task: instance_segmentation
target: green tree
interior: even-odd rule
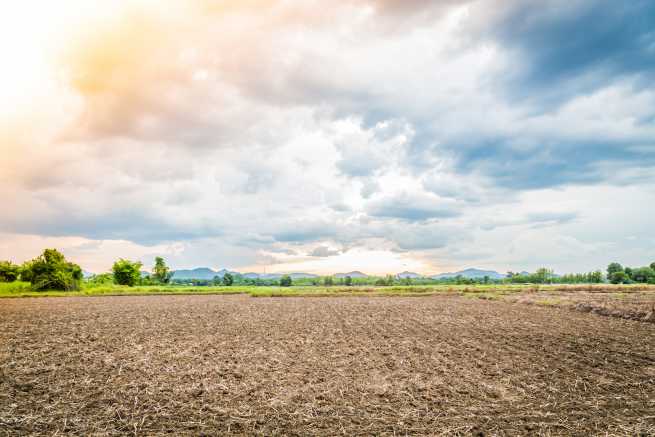
[[[323,282],[324,286],[333,286],[334,284],[334,280],[332,276],[327,276],[323,278]]]
[[[625,267],[624,271],[628,277],[628,278],[633,279],[633,269],[629,267]]]
[[[232,286],[234,282],[234,278],[232,274],[228,272],[226,272],[223,277],[222,279],[223,285],[228,286]]]
[[[172,277],[172,273],[162,257],[155,257],[155,265],[152,271],[152,279],[162,284],[168,284]]]
[[[623,272],[624,270],[622,265],[618,263],[614,262],[614,263],[609,264],[607,268],[607,277],[611,282],[611,278],[614,273],[619,272]]]
[[[18,265],[14,264],[10,261],[0,261],[0,282],[14,282],[19,278],[20,274],[20,268]]]
[[[348,286],[352,286],[353,284],[353,280],[351,276],[346,276],[344,280],[344,285]]]
[[[536,272],[535,274],[536,278],[534,282],[539,283],[548,283],[552,282],[554,275],[553,271],[549,269],[545,268],[539,268]]]
[[[281,277],[279,282],[281,287],[288,287],[292,285],[292,279],[289,275],[285,275]]]
[[[633,281],[641,283],[647,283],[652,282],[655,278],[655,271],[649,267],[640,267],[642,268],[637,268],[632,271],[631,278]]]
[[[603,282],[603,275],[601,271],[599,270],[598,270],[591,273],[590,274],[590,282],[593,283],[599,283]]]
[[[610,282],[613,284],[620,284],[628,282],[629,280],[628,276],[625,272],[621,270],[622,271],[616,271],[611,274],[609,278]]]
[[[655,272],[655,262],[654,262],[650,264],[650,268],[654,270]]]
[[[42,255],[23,266],[23,273],[25,277],[29,277],[33,289],[38,291],[45,290],[61,290],[65,291],[78,290],[82,279],[82,271],[79,265],[66,261],[65,256],[55,249],[45,249]]]
[[[134,286],[139,282],[141,277],[140,270],[142,266],[142,262],[134,262],[124,259],[120,259],[115,262],[112,268],[115,282],[120,285]]]
[[[21,265],[20,270],[20,280],[24,282],[30,282],[31,284],[32,278],[32,270],[33,260],[28,260],[30,261],[26,261]]]

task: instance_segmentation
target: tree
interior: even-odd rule
[[[232,274],[228,272],[226,272],[223,277],[222,279],[223,285],[228,286],[232,286],[234,282],[234,278]]]
[[[352,286],[353,284],[353,280],[351,276],[346,276],[344,281],[344,285],[348,286]]]
[[[134,262],[124,259],[120,259],[115,262],[112,268],[115,282],[120,285],[135,286],[139,281],[141,276],[140,271],[142,264],[141,262]]]
[[[655,271],[649,267],[640,267],[642,268],[637,268],[632,271],[631,279],[636,282],[643,283],[647,283],[652,282],[655,278]]]
[[[650,268],[654,270],[655,272],[655,262],[654,262],[650,264]]]
[[[625,267],[624,271],[628,277],[628,278],[633,279],[633,269],[629,267]]]
[[[332,276],[325,276],[323,280],[324,286],[331,286],[334,284],[334,280]]]
[[[281,277],[279,282],[281,287],[288,287],[292,285],[292,279],[289,275],[285,275]]]
[[[20,268],[18,265],[14,264],[10,261],[0,261],[0,282],[14,282],[19,278],[20,274]]]
[[[590,282],[595,283],[599,283],[603,282],[603,275],[601,271],[599,270],[590,273],[589,278]]]
[[[161,257],[155,257],[155,265],[152,271],[153,272],[152,277],[154,280],[162,284],[168,284],[170,281],[173,275],[168,266],[166,266],[164,259]]]
[[[38,291],[45,290],[61,290],[65,291],[78,290],[82,279],[82,271],[79,265],[66,261],[65,256],[55,249],[45,249],[42,255],[28,263],[23,264],[23,270],[21,277],[29,277],[32,288]]]
[[[619,284],[626,283],[629,279],[627,275],[624,271],[620,270],[622,271],[616,271],[612,273],[609,277],[610,282],[613,284]]]
[[[533,282],[542,283],[548,283],[552,282],[552,278],[554,277],[554,274],[552,270],[545,268],[540,268],[535,272],[536,280]]]
[[[611,282],[611,278],[614,273],[619,272],[623,272],[624,270],[621,264],[617,263],[613,263],[609,264],[607,268],[607,277]]]
[[[31,284],[32,278],[32,270],[33,260],[29,260],[31,261],[26,261],[21,265],[20,270],[20,280],[24,282],[30,282]]]

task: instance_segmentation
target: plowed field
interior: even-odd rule
[[[420,297],[258,298],[243,296],[173,296],[7,299],[0,302],[0,435],[205,435],[228,434],[299,435],[432,435],[436,434],[545,435],[655,435],[655,324],[572,311],[563,308],[450,296]]]

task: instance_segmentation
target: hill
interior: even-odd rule
[[[495,271],[489,270],[484,270],[473,268],[469,268],[464,270],[456,272],[448,273],[444,273],[431,276],[432,279],[448,279],[453,278],[459,276],[470,279],[478,279],[483,278],[487,276],[491,279],[502,279],[506,276]]]

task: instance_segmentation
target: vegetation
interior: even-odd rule
[[[171,279],[173,274],[168,267],[165,262],[163,258],[159,256],[155,258],[155,265],[152,271],[152,279],[160,284],[168,284]]]
[[[114,280],[119,285],[134,286],[138,284],[141,278],[140,270],[142,266],[142,262],[134,262],[124,259],[120,259],[115,262],[112,268]]]
[[[223,277],[222,280],[223,285],[228,286],[232,286],[234,282],[234,278],[232,274],[228,272],[226,272]]]
[[[630,267],[624,267],[618,263],[611,263],[607,269],[607,279],[613,284],[623,284],[642,283],[655,284],[655,261],[648,266],[632,268]]]
[[[533,273],[519,273],[509,272],[505,278],[498,279],[487,276],[475,278],[459,276],[438,279],[426,277],[411,278],[388,275],[384,277],[353,277],[349,275],[342,277],[329,276],[321,277],[297,278],[287,275],[276,278],[254,278],[228,272],[211,280],[189,279],[175,279],[172,272],[162,257],[156,257],[151,275],[141,272],[142,262],[120,259],[114,263],[111,273],[97,274],[83,280],[80,267],[65,260],[64,256],[55,249],[46,249],[41,256],[20,266],[8,261],[0,261],[0,283],[21,283],[17,288],[21,293],[25,291],[25,284],[29,282],[31,291],[65,291],[80,290],[81,286],[86,290],[84,294],[125,291],[115,286],[139,287],[160,292],[169,288],[171,293],[187,292],[194,287],[203,287],[207,289],[201,291],[194,288],[192,292],[213,292],[217,289],[224,293],[223,287],[233,287],[235,292],[251,291],[254,287],[262,289],[261,296],[279,293],[279,287],[309,288],[330,294],[343,291],[338,288],[332,292],[331,287],[353,287],[355,293],[361,292],[361,287],[382,287],[395,289],[432,291],[443,286],[474,286],[509,287],[513,284],[600,284],[608,282],[615,284],[655,284],[655,262],[643,267],[625,267],[618,263],[608,264],[606,276],[599,270],[593,272],[558,275],[548,268],[541,268]]]
[[[0,282],[14,282],[19,278],[20,274],[20,268],[18,265],[14,264],[10,261],[0,261]]]
[[[66,291],[79,290],[82,279],[82,270],[78,265],[66,261],[65,256],[55,249],[45,249],[42,255],[28,263],[24,264],[23,269],[25,273],[24,278],[29,278],[32,288],[37,291],[42,290],[59,290]]]

